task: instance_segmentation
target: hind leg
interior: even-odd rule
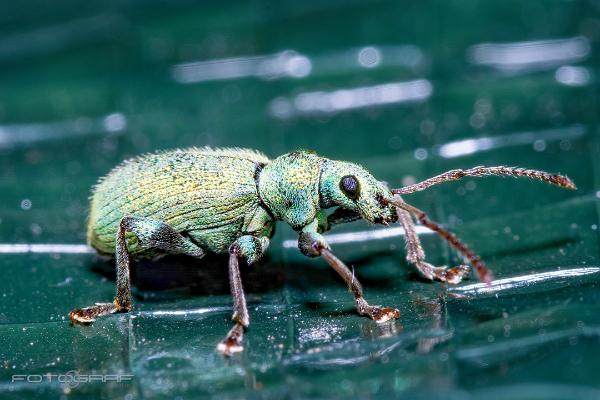
[[[69,315],[70,320],[75,323],[88,324],[94,322],[97,317],[118,312],[129,312],[132,308],[132,299],[130,287],[130,259],[125,236],[126,232],[131,232],[137,237],[139,249],[157,249],[176,254],[185,254],[199,258],[204,256],[204,250],[163,222],[145,218],[125,216],[121,220],[116,236],[116,251],[115,255],[117,274],[116,280],[117,290],[113,303],[97,303],[93,306],[72,310]]]

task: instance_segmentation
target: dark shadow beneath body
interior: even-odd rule
[[[188,256],[178,255],[169,255],[156,259],[138,259],[132,261],[131,280],[133,285],[136,289],[136,297],[146,300],[162,300],[187,296],[226,295],[230,294],[228,270],[228,254],[209,254],[200,260]],[[246,293],[264,293],[284,286],[284,274],[281,266],[270,262],[269,256],[265,256],[262,260],[251,266],[244,265],[241,269],[242,279]],[[115,270],[114,259],[98,259],[92,266],[93,271],[115,282]]]
[[[228,254],[207,254],[203,259],[197,259],[182,255],[169,255],[156,259],[134,259],[132,263],[131,279],[137,298],[147,301],[159,301],[194,296],[217,295],[229,295]],[[302,291],[317,288],[323,288],[344,284],[336,272],[318,260],[307,259],[306,262],[273,262],[268,254],[257,263],[250,266],[241,265],[242,280],[246,294],[256,294],[265,293],[282,288],[286,285]],[[389,257],[389,252],[378,252],[353,260],[352,264],[355,268],[356,277],[367,288],[391,288],[398,279],[422,281],[423,280],[402,260],[398,259],[398,268],[393,271],[385,271],[383,275],[375,277],[360,271],[376,262],[381,257]],[[114,259],[98,258],[91,267],[93,271],[110,280],[115,282],[115,270]]]

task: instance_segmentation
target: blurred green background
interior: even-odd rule
[[[388,397],[474,399],[600,399],[599,207],[598,77],[600,62],[600,1],[305,1],[257,2],[94,1],[3,2],[0,17],[0,397],[18,399],[47,397],[80,398],[306,398]],[[488,288],[472,280],[452,288],[421,280],[406,263],[402,238],[395,226],[379,240],[369,233],[383,229],[358,222],[338,228],[328,236],[339,256],[354,267],[370,303],[398,306],[401,320],[380,326],[357,315],[343,282],[320,260],[305,259],[295,248],[295,233],[281,224],[266,261],[243,271],[252,322],[245,353],[227,360],[213,350],[230,325],[231,301],[224,258],[213,257],[200,262],[179,258],[137,263],[134,273],[136,310],[131,314],[106,317],[90,327],[72,328],[66,317],[71,308],[113,298],[115,269],[84,246],[87,200],[92,184],[124,158],[155,149],[205,145],[252,147],[272,157],[297,148],[313,149],[325,156],[359,162],[393,186],[408,184],[452,168],[480,165],[516,165],[567,174],[580,186],[574,193],[532,182],[500,178],[468,179],[404,197],[458,234],[487,261],[499,282]],[[66,374],[69,370],[85,374],[133,374],[132,381],[69,385],[44,378],[41,383],[13,382],[13,374]],[[421,235],[431,263],[454,266],[461,261],[441,240],[426,232]]]

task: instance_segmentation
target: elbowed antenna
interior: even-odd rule
[[[490,167],[478,166],[466,170],[460,169],[451,170],[418,183],[400,188],[390,190],[394,194],[408,194],[424,190],[432,186],[445,182],[457,180],[469,176],[473,177],[490,176],[500,176],[523,177],[531,179],[538,180],[567,189],[576,190],[577,188],[573,181],[566,176],[558,174],[553,174],[542,171],[515,167],[508,167],[504,166]]]

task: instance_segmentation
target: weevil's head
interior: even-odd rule
[[[379,223],[386,224],[390,222],[395,222],[397,218],[395,209],[390,203],[393,197],[392,193],[386,184],[378,180],[362,167],[356,164],[342,161],[326,160],[321,167],[320,187],[321,207],[326,208],[337,206],[350,211],[358,213],[362,218],[372,223]]]

